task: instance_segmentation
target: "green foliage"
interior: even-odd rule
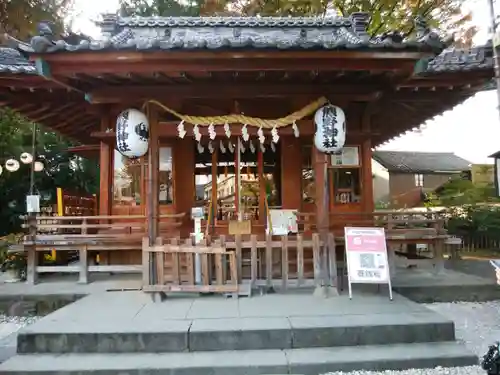
[[[62,32],[64,28],[64,18],[72,8],[73,0],[5,0],[0,2],[0,35],[6,33],[17,38],[25,39],[30,35],[35,34],[37,24],[42,21],[49,21],[54,24],[57,32]]]
[[[204,2],[203,0],[191,1],[163,0],[147,1],[149,0],[121,0],[120,2],[121,12],[122,16],[199,16],[201,11],[200,7]]]
[[[65,150],[74,144],[54,133],[46,131],[38,125],[36,135],[36,159],[42,161],[45,167],[42,172],[35,172],[35,193],[40,194],[45,204],[54,204],[56,197],[56,188],[60,187],[74,193],[97,193],[99,178],[98,167],[93,163],[70,154]],[[25,213],[25,198],[30,189],[30,166],[21,164],[20,170],[13,172],[9,172],[4,169],[0,177],[0,223],[0,235],[15,232],[20,229],[20,223],[19,216]],[[0,110],[0,164],[4,164],[7,159],[14,158],[18,160],[21,152],[32,152],[32,123],[8,109]]]
[[[252,16],[299,16],[303,15],[318,16],[323,16],[330,12],[336,12],[344,16],[357,12],[367,12],[372,15],[368,31],[373,35],[395,30],[402,31],[408,35],[414,32],[414,18],[418,15],[424,15],[428,20],[430,26],[444,30],[449,34],[453,33],[459,45],[469,45],[477,30],[470,24],[471,14],[463,11],[464,0],[322,0],[194,0],[190,1],[174,0],[121,0],[122,15],[161,16],[233,15]]]
[[[483,203],[489,203],[500,202],[499,198],[495,197],[495,188],[493,184],[484,184],[474,185],[472,181],[458,178],[451,180],[440,188],[437,193],[433,193],[432,197],[432,205],[437,206],[452,206],[473,205]]]
[[[500,239],[500,207],[493,205],[467,205],[465,206],[452,208],[450,211],[450,216],[447,224],[447,228],[450,234],[468,238],[474,238],[486,237],[492,239]]]

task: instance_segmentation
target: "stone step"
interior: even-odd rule
[[[438,342],[440,343],[402,344],[370,346],[276,350],[231,351],[175,353],[70,354],[65,355],[45,354],[19,355],[8,360],[0,366],[0,373],[4,375],[15,375],[35,373],[39,375],[51,374],[80,375],[117,375],[121,374],[134,375],[146,374],[151,375],[243,375],[288,374],[316,375],[334,371],[379,370],[399,370],[413,368],[453,367],[477,364],[477,357],[467,351],[462,344],[455,342]]]
[[[403,343],[418,343],[444,341],[453,341],[455,337],[453,322],[432,311],[403,314],[383,314],[328,316],[247,318],[164,320],[142,321],[132,324],[128,321],[100,324],[98,320],[92,325],[83,326],[77,321],[64,323],[43,319],[19,332],[17,350],[20,354],[43,353],[140,353],[233,350],[281,349],[370,345],[381,345]]]

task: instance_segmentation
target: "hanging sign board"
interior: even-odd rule
[[[389,288],[389,296],[392,301],[392,289],[389,270],[385,232],[383,228],[375,228],[345,227],[345,245],[348,273],[349,298],[352,298],[352,283],[379,284],[387,284]]]
[[[229,226],[228,231],[230,235],[244,235],[251,234],[251,221],[247,220],[239,221],[235,220],[231,220],[230,222],[229,220]]]
[[[27,213],[39,213],[40,211],[40,196],[38,195],[27,195],[26,198],[26,209]]]

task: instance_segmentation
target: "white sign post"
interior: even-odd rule
[[[191,234],[194,235],[195,241],[195,245],[199,244],[203,239],[203,234],[201,228],[201,221],[204,215],[203,207],[192,207],[191,212],[191,217],[194,221],[194,232]],[[195,284],[200,285],[201,283],[201,261],[200,254],[196,252],[195,257]]]
[[[393,299],[391,282],[389,268],[385,233],[384,228],[371,228],[345,227],[345,245],[348,273],[348,278],[349,298],[352,299],[352,283],[377,284],[387,284],[389,288],[389,296],[391,301]]]

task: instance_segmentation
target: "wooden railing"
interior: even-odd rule
[[[89,264],[89,253],[130,250],[142,251],[142,240],[147,234],[147,224],[146,217],[142,215],[134,216],[60,216],[48,217],[44,216],[30,217],[24,217],[27,221],[23,226],[29,230],[29,234],[25,237],[23,243],[13,250],[27,251],[27,278],[29,283],[35,283],[39,273],[79,273],[79,283],[88,283],[88,272],[108,272],[119,273],[142,272],[142,264],[130,265],[105,265]],[[61,266],[38,266],[38,253],[52,251],[77,251],[79,255],[78,264]],[[184,213],[179,214],[167,214],[159,216],[159,230],[169,234],[173,237],[178,235],[177,229],[181,226]]]
[[[445,217],[444,212],[387,211],[378,211],[376,212],[360,212],[330,213],[329,220],[330,231],[334,232],[337,237],[343,237],[343,233],[344,227],[354,226],[355,227],[385,227],[388,240],[404,239],[406,235],[409,239],[421,236],[430,235],[439,236],[447,233],[444,229]],[[306,232],[316,231],[316,213],[303,213],[299,212],[297,215],[299,227],[299,231]]]
[[[155,267],[158,277],[150,284],[149,277],[143,280],[144,290],[154,292],[178,291],[236,293],[249,295],[253,289],[269,290],[277,287],[284,291],[290,288],[337,285],[337,272],[334,237],[329,233],[326,245],[317,233],[307,238],[300,236],[266,236],[262,241],[255,234],[246,239],[241,236],[221,236],[216,240],[207,239],[197,246],[192,246],[193,240],[188,240],[181,247],[179,239],[172,239],[168,245],[163,245],[161,237],[156,242],[162,245],[151,247],[146,241],[143,245],[143,264],[149,264],[149,253],[155,253],[157,257]],[[195,275],[194,256],[200,256],[199,285],[194,285]],[[222,258],[228,256],[228,262]]]

